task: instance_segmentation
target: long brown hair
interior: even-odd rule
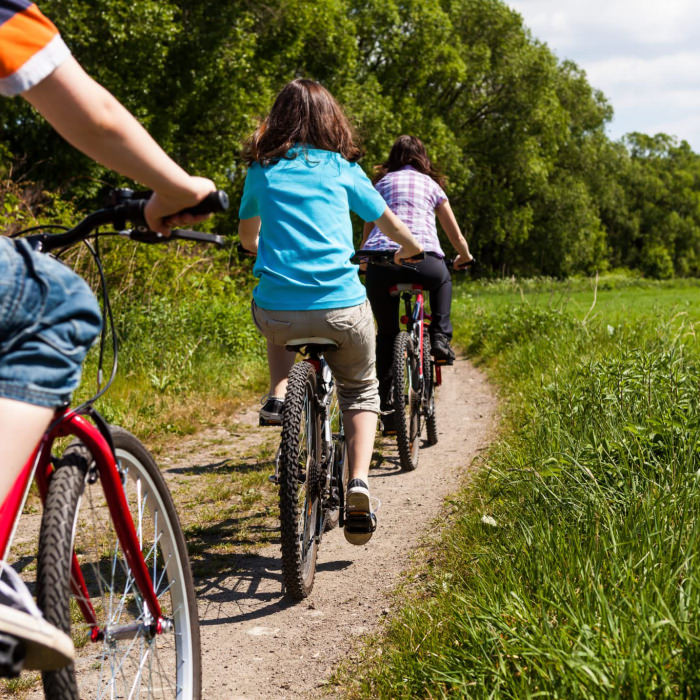
[[[265,164],[279,162],[295,144],[299,144],[340,153],[348,161],[355,162],[364,154],[356,143],[356,135],[346,115],[331,94],[318,82],[306,79],[295,79],[284,86],[277,96],[270,112],[243,147],[243,156],[249,165],[256,161]]]
[[[384,163],[376,167],[376,182],[388,173],[399,170],[405,166],[410,165],[420,172],[432,178],[440,187],[445,188],[444,176],[434,167],[427,154],[424,144],[419,138],[408,135],[401,135],[395,141],[387,159]]]

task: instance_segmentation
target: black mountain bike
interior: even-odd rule
[[[348,473],[347,452],[341,412],[338,405],[332,373],[324,357],[324,353],[333,351],[337,346],[333,340],[320,337],[309,337],[289,341],[285,348],[303,355],[303,359],[294,365],[289,375],[282,420],[282,433],[274,480],[279,484],[279,497],[283,580],[287,593],[297,601],[307,597],[313,587],[318,549],[324,532],[338,526],[346,526],[344,508]]]

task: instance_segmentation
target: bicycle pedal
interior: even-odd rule
[[[451,366],[455,363],[453,359],[435,359],[435,365],[438,366],[443,366],[447,365]]]
[[[17,637],[8,634],[0,633],[0,678],[16,678],[22,670],[25,657],[25,646]]]
[[[377,519],[374,513],[371,513],[359,511],[351,511],[345,513],[345,529],[351,533],[372,533],[376,530],[377,524]]]
[[[281,420],[272,420],[266,419],[261,416],[259,418],[259,426],[267,426],[278,427],[282,424]]]

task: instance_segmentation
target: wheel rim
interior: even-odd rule
[[[193,654],[188,605],[183,583],[184,575],[172,526],[161,497],[145,467],[133,453],[119,448],[115,452],[125,475],[124,489],[146,565],[151,576],[164,618],[172,622],[162,634],[151,635],[147,629],[153,622],[129,570],[110,519],[100,483],[87,484],[76,518],[74,546],[100,627],[105,633],[103,641],[96,643],[88,641],[77,654],[76,669],[82,696],[101,698],[111,697],[190,698],[194,692],[191,664]],[[82,622],[85,633],[78,636],[80,640],[89,639],[89,628]],[[80,629],[80,622],[72,630]]]
[[[341,500],[341,492],[344,493],[348,479],[348,471],[347,450],[345,440],[341,413],[336,391],[334,389],[328,410],[328,414],[333,446],[333,477],[335,481],[336,497]],[[338,524],[340,511],[339,506],[326,511],[326,529],[330,529]]]

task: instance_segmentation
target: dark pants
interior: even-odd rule
[[[452,327],[450,316],[452,293],[451,277],[443,259],[427,252],[425,259],[417,264],[417,270],[373,265],[368,265],[366,276],[366,290],[377,324],[376,364],[382,410],[386,410],[388,406],[391,378],[393,346],[394,340],[400,329],[399,314],[400,297],[389,295],[389,287],[398,283],[420,283],[429,295],[431,314],[430,332],[432,337],[436,332],[452,339]]]

